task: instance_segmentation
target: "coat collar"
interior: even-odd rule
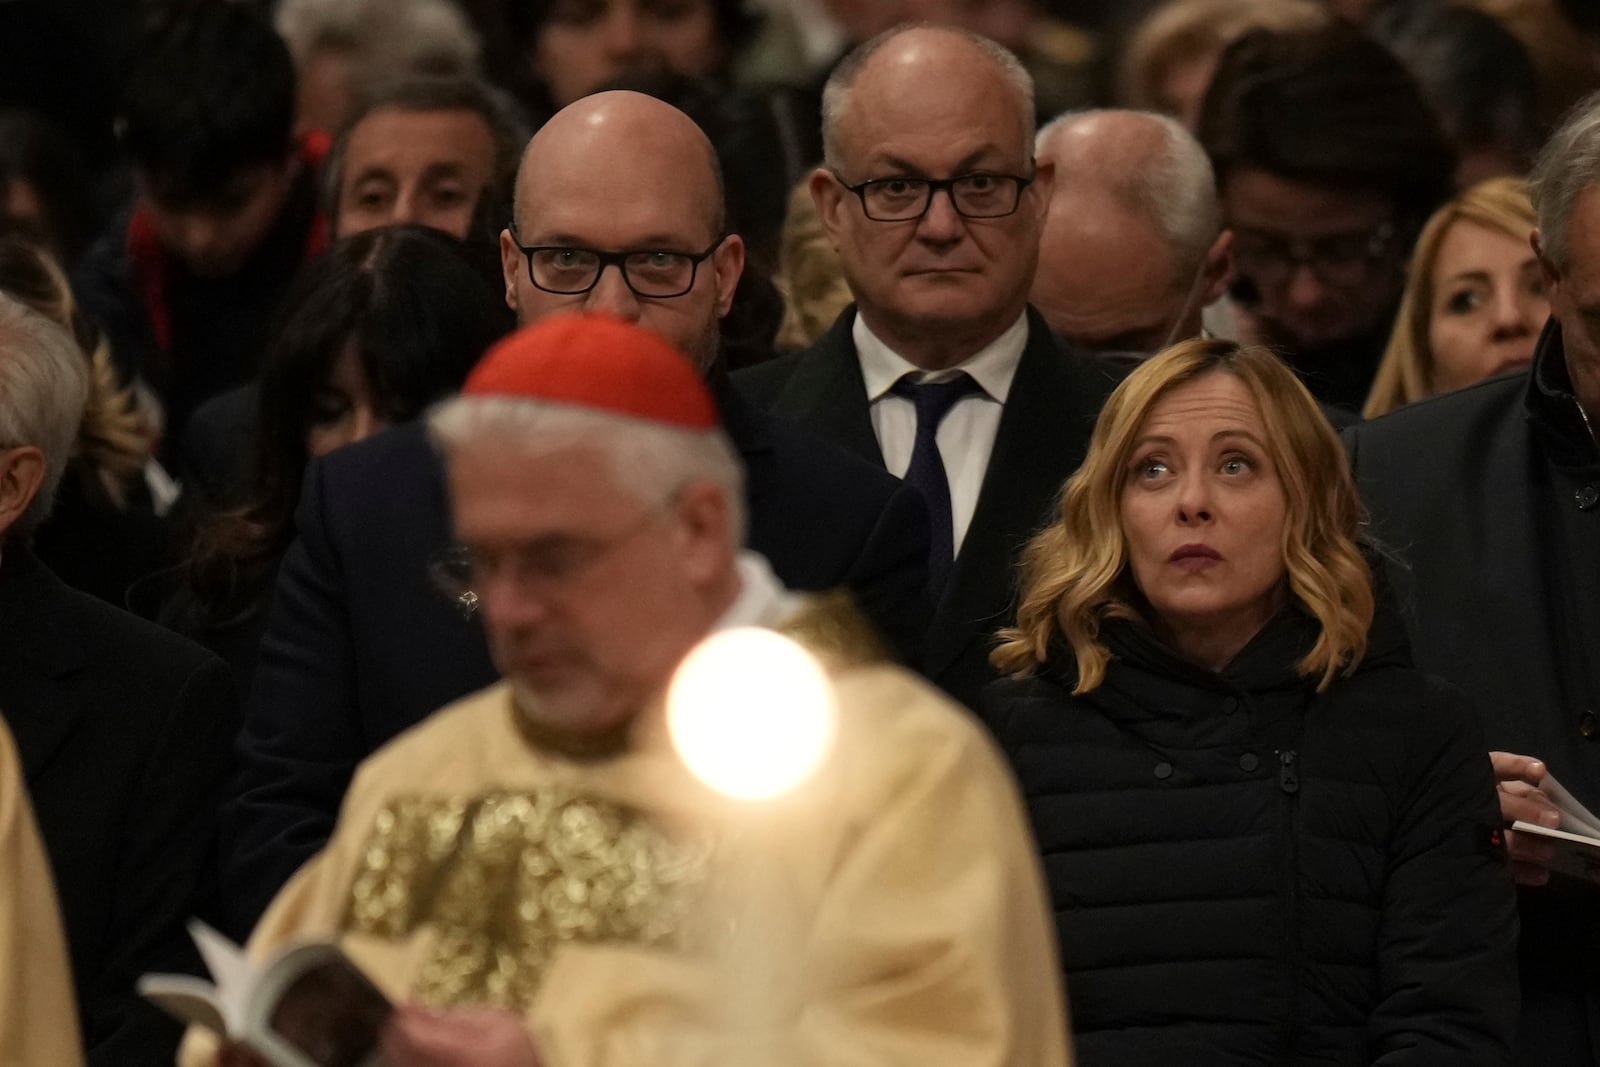
[[[799,421],[812,431],[847,448],[879,467],[884,467],[885,463],[871,419],[864,380],[852,335],[856,307],[852,303],[807,353],[799,357],[774,409]]]
[[[1552,316],[1539,341],[1528,381],[1525,402],[1528,418],[1543,442],[1553,461],[1560,466],[1586,466],[1600,463],[1600,445],[1593,434],[1600,433],[1600,418],[1587,421],[1575,396],[1559,322]]]

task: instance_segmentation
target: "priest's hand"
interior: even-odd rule
[[[1490,756],[1497,781],[1502,817],[1507,825],[1518,820],[1554,829],[1560,827],[1561,813],[1541,790],[1546,773],[1546,766],[1534,757],[1505,752],[1491,752]],[[1516,882],[1525,885],[1544,885],[1550,880],[1550,863],[1554,860],[1557,846],[1553,842],[1507,829],[1507,848]]]
[[[394,1067],[541,1067],[531,1036],[522,1016],[499,1010],[484,1008],[455,1009],[438,1012],[416,1005],[407,1005],[397,1009],[383,1035],[382,1052],[386,1063]]]

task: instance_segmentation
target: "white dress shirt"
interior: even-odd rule
[[[1028,337],[1028,321],[1025,313],[997,339],[951,369],[925,373],[891,349],[868,328],[859,313],[854,320],[852,334],[861,365],[874,430],[889,473],[903,478],[910,464],[916,433],[916,410],[911,400],[890,392],[895,383],[910,372],[919,381],[939,382],[965,371],[982,390],[961,399],[941,422],[936,439],[950,488],[954,550],[958,554],[973,517],[1005,403]]]

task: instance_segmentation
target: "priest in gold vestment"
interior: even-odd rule
[[[65,941],[49,864],[35,823],[12,734],[0,718],[0,1067],[75,1067],[84,1061]]]
[[[714,403],[688,359],[654,335],[615,320],[573,314],[544,320],[491,349],[459,397],[431,416],[446,461],[463,568],[504,681],[444,709],[372,756],[355,776],[331,843],[283,889],[250,940],[253,955],[297,939],[335,939],[394,1001],[405,1004],[385,1034],[386,1063],[507,1067],[885,1067],[1056,1067],[1070,1062],[1065,1008],[1042,880],[1015,789],[999,756],[973,718],[916,677],[875,657],[872,639],[836,600],[789,595],[758,556],[741,552],[739,464],[717,425]],[[777,627],[810,648],[825,666],[836,707],[834,738],[819,766],[790,790],[766,799],[733,799],[691,774],[669,735],[666,690],[680,661],[711,632],[741,626]],[[211,1035],[191,1032],[181,1062],[219,1063]],[[748,715],[764,714],[760,690],[748,693]],[[230,1046],[220,1062],[250,1062]]]

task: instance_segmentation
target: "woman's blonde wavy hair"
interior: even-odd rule
[[[1302,675],[1317,678],[1320,691],[1361,662],[1374,612],[1372,574],[1357,541],[1362,511],[1342,444],[1318,406],[1292,371],[1266,349],[1219,340],[1199,339],[1180,343],[1139,366],[1110,396],[1098,419],[1084,464],[1065,484],[1058,499],[1057,518],[1030,541],[1022,556],[1022,596],[1016,626],[1002,631],[991,661],[1005,673],[1028,676],[1045,663],[1057,632],[1065,636],[1077,660],[1077,694],[1091,691],[1103,681],[1111,653],[1100,639],[1101,624],[1108,618],[1143,619],[1148,609],[1132,578],[1120,506],[1135,447],[1152,408],[1174,389],[1212,373],[1231,373],[1248,387],[1261,414],[1268,451],[1287,498],[1282,544],[1291,595],[1322,625],[1318,642],[1297,666]]]
[[[1435,212],[1421,232],[1413,252],[1404,293],[1391,337],[1378,367],[1362,415],[1369,420],[1434,394],[1435,361],[1431,344],[1431,319],[1436,290],[1438,255],[1446,235],[1458,221],[1469,221],[1525,245],[1538,223],[1525,181],[1515,178],[1495,178],[1480,182],[1462,191]]]
[[[137,408],[131,391],[123,387],[105,338],[96,335],[79,310],[64,272],[48,251],[18,238],[0,239],[0,289],[69,331],[89,362],[89,396],[75,444],[72,465],[91,478],[115,507],[126,508],[131,494],[142,481],[145,464],[152,454],[153,437]]]

